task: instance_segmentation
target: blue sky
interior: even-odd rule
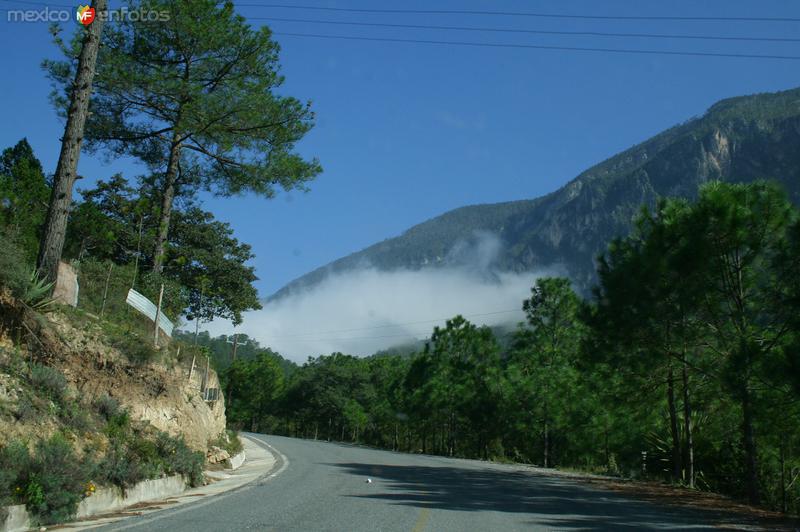
[[[261,295],[267,295],[295,277],[342,256],[398,234],[410,226],[462,205],[537,197],[558,188],[582,170],[674,124],[700,114],[718,99],[742,94],[787,89],[800,85],[800,61],[640,55],[317,39],[277,35],[286,83],[281,91],[313,102],[318,124],[298,148],[303,154],[319,157],[325,170],[307,193],[282,194],[270,201],[253,197],[204,199],[206,207],[234,227],[237,237],[253,245]],[[58,56],[44,23],[8,23],[4,13],[0,22],[0,43],[5,51],[5,68],[0,90],[4,106],[0,148],[27,136],[48,172],[54,171],[62,125],[47,101],[49,86],[38,64],[45,58]],[[245,16],[319,20],[551,30],[785,37],[800,37],[800,22],[616,21],[463,15],[363,14],[245,6],[237,8]],[[266,23],[279,32],[565,46],[800,55],[800,44],[536,35],[345,26],[252,19],[255,25]],[[498,10],[572,14],[800,17],[800,4],[786,1],[732,2],[661,2],[535,2],[442,0],[369,2],[352,0],[302,0],[304,6]],[[131,178],[142,171],[131,161],[106,161],[83,154],[78,171],[87,178],[78,187],[120,171]],[[3,0],[1,9],[26,6]]]

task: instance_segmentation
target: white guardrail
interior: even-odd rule
[[[146,316],[152,321],[156,320],[157,309],[156,305],[143,295],[133,289],[130,289],[125,302]],[[158,315],[158,326],[167,336],[171,337],[174,325],[165,315],[162,310]]]

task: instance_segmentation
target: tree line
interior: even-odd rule
[[[793,513],[800,510],[800,218],[779,187],[768,183],[728,184],[714,182],[701,187],[696,200],[665,199],[640,214],[633,234],[613,241],[598,261],[598,282],[590,298],[579,297],[565,278],[539,278],[522,304],[526,317],[508,342],[459,316],[436,328],[424,349],[411,355],[379,355],[361,358],[339,353],[316,357],[297,367],[270,350],[252,346],[249,355],[226,363],[223,377],[230,423],[244,428],[318,439],[360,442],[389,449],[465,457],[498,459],[662,479],[698,489],[714,490]]]

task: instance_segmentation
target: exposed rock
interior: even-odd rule
[[[54,300],[60,303],[75,307],[77,306],[79,289],[77,273],[72,266],[62,261],[59,264],[56,282],[52,296]]]
[[[23,334],[22,339],[35,354],[37,360],[52,366],[62,372],[74,394],[87,404],[107,394],[115,399],[130,412],[132,419],[150,422],[154,427],[173,435],[182,435],[191,448],[205,453],[208,441],[218,436],[225,428],[224,398],[220,396],[213,402],[203,401],[200,388],[206,369],[196,370],[189,381],[189,368],[179,364],[169,367],[162,364],[135,364],[116,349],[107,345],[103,331],[97,323],[85,323],[79,327],[74,325],[65,313],[55,311],[39,317],[33,315],[4,294],[0,294],[0,338],[7,337],[18,329],[15,323],[21,323],[30,334]],[[17,433],[16,423],[0,420],[0,441]],[[209,387],[219,387],[217,374],[209,369],[207,381]],[[4,389],[4,381],[0,381],[0,398],[5,394],[11,397],[13,392]],[[49,431],[38,428],[43,434]]]
[[[230,459],[230,455],[227,451],[216,446],[211,446],[208,450],[206,454],[208,463],[213,464],[217,464],[222,463]]]
[[[18,399],[18,382],[9,375],[0,373],[0,402],[16,402]]]

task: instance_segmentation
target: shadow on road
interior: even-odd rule
[[[467,512],[500,512],[530,515],[522,523],[537,526],[594,530],[608,530],[653,528],[666,529],[680,528],[684,530],[716,528],[758,529],[764,527],[774,531],[779,523],[758,523],[748,516],[722,513],[707,509],[691,509],[657,505],[586,487],[575,481],[524,472],[458,467],[382,465],[363,463],[329,463],[324,465],[340,468],[353,475],[372,478],[375,493],[346,496],[383,500],[383,502],[427,508]]]

